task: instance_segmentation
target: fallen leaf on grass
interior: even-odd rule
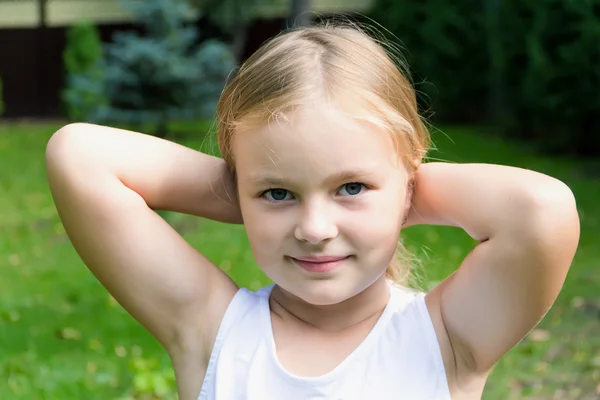
[[[558,357],[563,349],[563,346],[561,345],[553,345],[548,351],[546,355],[546,361],[551,362]]]
[[[81,332],[79,330],[72,328],[67,327],[62,329],[57,332],[57,336],[61,339],[66,340],[80,340],[82,336]]]
[[[127,354],[127,350],[122,346],[119,346],[115,347],[115,354],[119,357],[125,357]]]
[[[587,353],[583,351],[577,351],[572,358],[574,360],[578,363],[583,363],[587,358]]]
[[[143,353],[142,348],[136,345],[134,345],[131,349],[131,354],[136,357],[140,357],[142,354]]]
[[[20,265],[21,264],[21,260],[18,254],[11,254],[8,258],[9,264],[15,267]]]
[[[74,308],[72,304],[68,302],[64,301],[62,301],[57,307],[61,313],[65,314],[69,314],[73,312]]]
[[[548,368],[549,364],[547,362],[541,361],[536,364],[535,371],[538,372],[545,372]]]
[[[516,378],[512,378],[509,382],[508,384],[511,389],[517,391],[518,391],[522,390],[523,386],[521,382],[517,379]]]
[[[532,330],[528,336],[528,337],[531,341],[538,342],[547,341],[550,337],[550,332],[546,330],[542,329],[535,329],[533,330]]]
[[[578,296],[577,296],[572,299],[571,304],[572,308],[573,308],[577,309],[582,307],[585,303],[585,301],[582,297]]]
[[[97,372],[97,366],[95,363],[91,362],[87,362],[86,368],[88,373],[93,374]]]

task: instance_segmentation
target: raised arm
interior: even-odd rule
[[[428,294],[429,304],[438,309],[456,357],[461,359],[469,370],[476,373],[487,373],[500,357],[519,342],[543,317],[555,300],[562,286],[577,248],[579,237],[579,222],[574,196],[568,187],[558,180],[529,170],[486,164],[454,164],[433,163],[423,165],[417,174],[413,206],[406,225],[431,224],[455,226],[462,228],[479,243],[463,262],[458,270]]]
[[[159,340],[169,352],[182,345],[184,335],[206,334],[209,343],[228,304],[237,288],[227,276],[192,247],[158,215],[153,210],[158,209],[178,211],[233,223],[242,222],[232,183],[222,160],[167,141],[139,133],[86,124],[72,124],[61,129],[52,136],[46,150],[47,172],[51,191],[65,230],[79,255],[90,270],[124,308]]]

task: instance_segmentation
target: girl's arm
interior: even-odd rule
[[[417,173],[412,207],[405,225],[434,224],[460,227],[479,243],[463,262],[459,269],[428,294],[428,307],[434,310],[433,316],[438,315],[447,334],[455,356],[470,372],[487,373],[500,357],[519,342],[543,317],[555,300],[562,286],[577,248],[579,237],[579,221],[574,196],[568,187],[558,180],[529,170],[486,164],[456,164],[432,163],[423,165]]]
[[[192,343],[200,348],[186,348],[189,353],[203,352],[202,343],[210,346],[221,318],[237,287],[227,276],[192,247],[152,209],[173,210],[233,223],[242,223],[232,181],[221,159],[209,156],[177,144],[144,134],[87,124],[71,124],[57,131],[48,142],[46,153],[47,171],[51,191],[65,230],[79,255],[91,271],[123,307],[155,336],[171,354]]]

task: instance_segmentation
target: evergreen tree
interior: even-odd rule
[[[169,121],[195,119],[209,116],[213,114],[220,94],[229,75],[235,66],[234,59],[228,46],[220,41],[209,39],[199,43],[199,32],[189,20],[193,12],[186,0],[147,0],[143,2],[128,0],[122,2],[145,32],[122,32],[115,34],[113,42],[105,47],[105,76],[104,89],[110,105],[98,109],[94,116],[97,121],[153,126],[155,135],[164,137],[167,133]]]

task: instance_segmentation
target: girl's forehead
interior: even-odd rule
[[[268,147],[271,153],[299,153],[303,150],[319,152],[326,152],[332,155],[341,154],[350,150],[374,151],[375,149],[388,152],[392,146],[392,142],[390,134],[378,128],[373,124],[365,122],[333,106],[327,105],[320,106],[316,105],[298,110],[273,119],[269,123],[239,132],[235,134],[233,143],[236,156],[248,150],[256,148],[261,149]]]
[[[276,169],[282,171],[292,172],[299,169],[317,175],[327,171],[352,170],[362,170],[398,166],[398,158],[389,134],[378,129],[373,125],[358,120],[338,110],[330,108],[311,108],[289,115],[287,119],[274,121],[267,125],[237,133],[233,145],[234,156],[238,170],[244,169],[250,174],[262,174],[256,170]]]

